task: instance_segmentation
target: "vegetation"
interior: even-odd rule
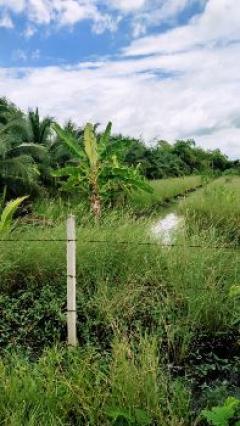
[[[181,384],[176,381],[170,383],[166,374],[160,371],[156,351],[156,341],[144,337],[139,344],[139,351],[137,357],[128,342],[116,339],[112,346],[112,357],[104,361],[94,349],[89,347],[84,350],[69,351],[59,348],[46,351],[32,367],[25,358],[13,357],[7,367],[1,362],[0,367],[0,420],[2,424],[8,424],[55,425],[59,424],[68,425],[72,424],[81,425],[116,425],[123,424],[141,426],[151,425],[152,417],[159,424],[181,424],[177,419],[183,420],[181,412],[188,404],[188,397],[182,389]],[[167,416],[168,422],[164,423]]]
[[[4,202],[4,198],[3,196],[2,204],[0,207],[0,215],[1,213],[0,220],[0,237],[1,237],[8,232],[13,228],[13,217],[19,207],[27,197],[26,196],[24,197],[20,197],[7,203],[6,207],[3,206]]]
[[[215,175],[223,172],[230,173],[238,173],[240,169],[239,161],[232,162],[218,150],[206,151],[201,148],[196,146],[194,140],[178,140],[174,145],[170,144],[166,141],[160,141],[151,148],[145,146],[143,142],[136,140],[131,140],[131,147],[125,158],[128,164],[134,165],[141,164],[141,168],[145,176],[149,179],[158,179],[185,175],[189,175],[194,173]],[[124,139],[122,136],[119,136],[120,141]]]
[[[142,179],[137,169],[130,168],[120,163],[119,152],[123,149],[116,144],[110,144],[110,136],[112,124],[110,122],[105,131],[100,137],[99,143],[93,127],[89,122],[84,129],[83,146],[79,144],[77,138],[73,134],[66,130],[62,130],[59,126],[55,125],[55,129],[60,139],[62,139],[74,156],[75,162],[73,165],[68,165],[54,172],[54,177],[68,177],[63,185],[63,189],[68,192],[76,190],[90,199],[91,210],[97,219],[101,216],[102,204],[102,200],[113,202],[123,193],[130,193],[131,190],[141,188],[143,191],[152,192],[152,187]]]
[[[194,145],[193,141],[178,141],[173,145],[161,141],[153,148],[146,148],[142,142],[111,134],[111,124],[101,134],[96,126],[79,127],[69,122],[62,128],[50,118],[40,118],[38,110],[25,114],[3,99],[0,103],[0,190],[3,195],[1,225],[9,234],[1,238],[0,263],[0,424],[14,426],[22,425],[191,426],[223,426],[238,425],[240,392],[239,371],[240,266],[239,257],[239,163],[229,161],[220,151],[206,152]],[[66,348],[66,275],[65,218],[70,211],[77,215],[77,330],[79,347],[75,349]],[[179,202],[179,213],[185,216],[185,228],[176,235],[175,247],[164,247],[153,233],[151,213],[175,198],[197,188],[197,191]],[[12,227],[13,214],[23,202],[24,207],[17,223]],[[5,201],[22,196],[6,205]],[[212,180],[220,172],[222,177]],[[94,220],[101,214],[101,220]]]
[[[227,177],[218,179],[200,191],[196,194],[194,194],[186,200],[182,202],[180,208],[184,213],[191,232],[191,224],[197,225],[199,230],[207,230],[210,228],[214,228],[218,235],[224,238],[228,242],[239,244],[240,238],[240,192],[239,177],[231,177]]]
[[[153,190],[152,192],[148,192],[139,190],[133,192],[130,198],[128,205],[132,209],[136,212],[140,212],[149,213],[157,209],[162,206],[166,206],[168,202],[179,196],[184,196],[190,191],[194,190],[203,185],[205,181],[202,177],[197,175],[195,176],[189,176],[178,178],[171,178],[151,181],[150,184]]]
[[[158,141],[154,147],[148,147],[141,141],[118,135],[111,136],[109,125],[105,133],[97,132],[98,126],[94,125],[92,129],[88,126],[86,130],[84,140],[84,129],[71,122],[67,122],[63,130],[56,124],[57,136],[53,131],[53,121],[51,117],[40,118],[38,109],[24,113],[6,99],[2,98],[0,104],[0,189],[1,192],[6,184],[8,188],[8,197],[25,195],[27,193],[35,196],[41,194],[43,190],[51,194],[56,192],[59,187],[51,173],[67,166],[71,167],[75,160],[79,161],[79,151],[81,151],[81,159],[87,168],[81,167],[81,174],[92,172],[93,178],[93,163],[90,167],[89,157],[86,151],[86,135],[87,131],[98,154],[98,160],[105,166],[101,170],[101,179],[104,180],[104,173],[107,172],[106,181],[110,182],[110,187],[103,188],[104,198],[108,193],[112,204],[112,196],[122,197],[122,184],[124,189],[128,187],[127,182],[138,181],[140,172],[148,179],[157,179],[195,174],[204,174],[213,175],[221,173],[239,173],[240,168],[239,161],[232,162],[218,150],[212,151],[206,151],[196,146],[193,140],[179,141],[172,145],[165,141]],[[69,144],[70,140],[75,142],[78,148],[78,152],[72,149]],[[113,168],[115,173],[112,177]]]
[[[114,213],[102,217],[101,225],[83,216],[79,218],[78,237],[78,335],[80,348],[68,353],[61,346],[46,352],[46,348],[66,341],[65,311],[66,307],[65,246],[62,242],[29,242],[5,243],[5,249],[0,255],[1,290],[0,317],[0,342],[3,353],[4,395],[9,394],[9,388],[16,387],[7,406],[3,401],[4,417],[8,425],[15,411],[20,419],[31,419],[32,424],[41,422],[47,424],[52,414],[64,424],[69,424],[71,418],[77,424],[117,424],[124,420],[125,424],[141,424],[138,415],[148,424],[171,425],[192,424],[198,413],[207,405],[210,409],[226,399],[228,392],[237,392],[240,361],[238,354],[239,328],[239,307],[238,296],[230,295],[231,288],[240,282],[239,253],[208,248],[221,243],[213,229],[193,235],[186,243],[180,235],[178,243],[185,246],[169,250],[156,245],[139,245],[138,241],[152,242],[148,221],[118,216]],[[26,226],[19,227],[14,234],[17,239],[32,240],[62,239],[65,234],[64,224],[59,223],[55,226],[46,228]],[[20,400],[19,387],[24,384],[25,397]],[[188,248],[192,243],[207,248],[203,250]],[[87,243],[93,240],[107,241],[107,244]],[[14,350],[18,352],[17,356],[7,355]],[[48,377],[49,388],[46,389],[45,378]],[[128,241],[124,246],[117,241]],[[35,398],[38,393],[42,395],[40,400]]]
[[[238,426],[239,424],[239,415],[240,401],[234,397],[230,397],[225,401],[223,406],[213,407],[212,410],[203,410],[202,414],[208,421],[210,425],[217,426],[227,426],[231,425]]]

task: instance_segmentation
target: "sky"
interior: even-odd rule
[[[70,118],[80,125],[90,121],[99,123],[103,126],[112,120],[114,133],[143,138],[149,145],[161,138],[173,142],[177,139],[194,138],[197,144],[209,149],[219,148],[232,158],[240,158],[240,0],[0,0],[0,96],[5,96],[25,110],[39,106],[41,115],[50,115],[63,123]]]

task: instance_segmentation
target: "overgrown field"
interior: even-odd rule
[[[229,240],[229,215],[239,217],[235,197],[230,208],[224,209],[224,198],[233,193],[237,194],[240,178],[231,181],[220,180],[190,196],[182,209],[187,209],[187,232],[177,238],[177,246],[173,248],[162,247],[150,233],[151,223],[148,219],[135,220],[132,216],[117,212],[106,214],[98,225],[86,215],[84,208],[79,205],[76,209],[79,213],[77,256],[78,269],[77,274],[78,334],[79,348],[70,350],[66,349],[66,297],[65,244],[60,241],[1,242],[0,261],[1,290],[0,303],[0,343],[2,358],[0,365],[0,425],[146,425],[173,426],[205,425],[201,412],[203,408],[221,404],[228,395],[240,396],[239,369],[240,365],[239,346],[240,336],[239,329],[240,307],[238,296],[240,280],[240,251],[216,247]],[[65,235],[65,226],[63,218],[51,226],[20,225],[11,236],[16,240],[61,240]],[[47,217],[55,218],[56,212],[51,204],[45,212]],[[39,203],[34,209],[44,216],[44,203]],[[217,213],[226,221],[220,233]],[[232,232],[239,232],[237,219],[232,225]],[[71,208],[64,205],[64,212]],[[220,213],[215,203],[220,206]]]
[[[205,183],[203,177],[199,176],[184,176],[186,177],[165,179],[153,181],[149,181],[150,186],[154,189],[152,193],[136,190],[129,196],[126,207],[126,200],[120,200],[109,216],[109,210],[107,207],[103,212],[103,217],[107,218],[108,222],[116,218],[123,217],[124,219],[130,215],[135,216],[143,215],[145,216],[154,212],[158,213],[160,208],[168,206],[173,200],[179,196],[184,196],[189,192],[194,191]],[[75,214],[79,223],[85,224],[89,224],[89,219],[91,216],[87,204],[81,196],[75,193],[75,195],[65,199],[58,197],[54,199],[46,197],[37,199],[33,206],[33,217],[44,218],[52,220],[56,223],[60,223],[65,219],[67,214],[71,212]]]
[[[153,193],[148,193],[140,190],[133,193],[130,200],[129,205],[134,211],[147,213],[148,212],[152,212],[153,210],[165,205],[174,198],[180,195],[183,195],[190,191],[195,189],[199,187],[203,184],[203,178],[200,176],[184,176],[186,177],[164,179],[160,180],[155,180],[151,181],[151,185],[153,189]]]
[[[182,202],[179,209],[185,214],[190,230],[197,225],[198,230],[208,230],[212,228],[216,231],[218,235],[229,242],[239,244],[240,238],[240,181],[239,177],[223,177],[213,182],[203,189]]]

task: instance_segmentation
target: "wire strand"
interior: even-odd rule
[[[150,246],[154,246],[164,248],[189,248],[207,250],[221,250],[236,251],[240,251],[240,247],[235,247],[230,245],[226,245],[218,246],[220,245],[211,246],[207,246],[196,244],[164,244],[159,242],[127,241],[102,240],[80,240],[76,239],[75,242],[80,242],[84,244],[90,244],[123,245],[129,245]],[[0,239],[0,243],[11,242],[9,243],[24,242],[34,242],[47,243],[62,242],[66,243],[70,240],[66,239]]]

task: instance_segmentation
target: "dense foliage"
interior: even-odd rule
[[[193,140],[179,140],[172,144],[171,144],[166,141],[160,141],[152,147],[146,146],[142,141],[136,140],[131,140],[131,146],[125,157],[125,161],[129,164],[135,165],[139,163],[141,164],[141,168],[146,177],[150,179],[158,179],[177,176],[188,175],[195,173],[216,174],[230,170],[240,171],[240,165],[239,161],[231,161],[218,149],[211,151],[207,151],[197,146]],[[120,141],[125,139],[121,136],[119,136]]]
[[[62,129],[51,117],[40,118],[38,110],[25,114],[4,98],[0,102],[0,190],[2,194],[0,208],[0,237],[0,424],[13,426],[28,425],[150,426],[239,425],[240,365],[239,347],[240,335],[239,321],[240,273],[239,250],[240,234],[239,177],[230,175],[240,173],[239,161],[232,162],[218,150],[210,152],[197,147],[193,141],[178,141],[172,145],[162,140],[150,148],[141,141],[110,134],[111,125],[102,133],[89,123],[84,129],[69,121]],[[77,216],[77,331],[79,348],[66,348],[66,269],[65,218],[70,211]],[[199,187],[203,187],[180,201],[179,211],[185,218],[174,240],[173,247],[163,247],[161,237],[152,221],[141,215]],[[103,209],[101,221],[96,221],[89,212],[89,200],[94,214],[99,214],[103,203],[110,207],[127,195],[128,199],[124,209]],[[12,229],[12,216],[27,194],[31,195],[31,206],[27,205]],[[74,192],[70,198],[64,196],[63,189]],[[213,182],[208,177],[226,174]],[[147,184],[140,172],[151,181]],[[141,191],[150,185],[151,191]]]
[[[54,128],[58,136],[65,144],[70,152],[73,156],[73,161],[66,166],[60,168],[53,172],[53,176],[62,178],[66,178],[63,182],[62,187],[65,191],[79,194],[83,197],[85,196],[90,202],[92,212],[96,218],[100,218],[102,207],[102,202],[107,202],[110,206],[124,194],[129,194],[135,189],[140,189],[152,193],[153,189],[148,183],[143,180],[137,168],[127,166],[122,163],[120,158],[122,147],[115,143],[110,142],[112,123],[108,124],[105,130],[98,140],[94,127],[89,122],[84,129],[83,142],[83,146],[79,145],[77,137],[67,130],[63,130],[59,125],[55,125]]]
[[[64,142],[64,138],[53,130],[53,121],[51,117],[40,118],[38,109],[24,113],[3,97],[0,101],[0,193],[6,185],[8,189],[7,197],[38,193],[42,189],[52,192],[59,189],[59,185],[51,172],[70,165],[75,161],[75,155]],[[157,179],[201,173],[212,174],[226,172],[240,171],[240,165],[238,161],[232,162],[218,150],[206,151],[196,146],[194,140],[179,141],[172,145],[165,141],[160,141],[152,146],[145,145],[141,140],[133,139],[119,135],[113,135],[107,134],[113,163],[117,151],[118,164],[125,165],[125,169],[119,170],[114,180],[118,182],[115,186],[115,192],[119,193],[119,176],[123,180],[127,170],[131,174],[124,180],[129,182],[133,176],[127,166],[132,166],[140,171],[147,179]],[[84,154],[84,129],[71,122],[67,122],[62,131],[74,140],[80,150]],[[99,152],[101,143],[104,139],[104,135],[97,131],[99,125],[95,125],[93,129]],[[110,172],[105,166],[104,170],[111,174],[112,166]],[[114,191],[114,185],[111,186],[111,195]]]
[[[64,207],[45,200],[35,206],[36,211],[43,211],[50,220],[55,213],[55,224],[51,226],[20,226],[15,231],[16,244],[6,243],[0,254],[1,293],[0,302],[0,345],[2,356],[0,367],[1,388],[0,405],[0,418],[3,424],[30,424],[125,425],[189,426],[195,424],[206,425],[204,417],[209,419],[223,410],[231,418],[235,418],[224,404],[229,394],[239,396],[239,320],[240,310],[238,289],[240,280],[239,252],[223,249],[230,240],[227,226],[219,234],[217,210],[213,210],[209,227],[199,230],[198,219],[194,229],[194,218],[188,233],[178,236],[178,247],[167,249],[151,242],[157,242],[150,232],[150,223],[113,212],[103,217],[101,223],[96,223],[78,207],[77,280],[78,331],[79,349],[67,351],[64,345],[66,338],[66,297],[65,244],[61,241],[65,235],[65,222],[57,213]],[[238,195],[239,178],[218,180],[219,188],[225,183],[230,193]],[[211,183],[207,191],[214,194],[216,204],[222,205],[221,192]],[[233,196],[230,202],[237,222],[239,216]],[[94,240],[107,242],[106,244],[86,243]],[[189,206],[183,202],[182,209],[189,210]],[[197,423],[198,416],[202,416],[202,422]],[[193,249],[189,245],[203,248]],[[188,200],[195,198],[194,193]],[[20,240],[29,240],[28,244]]]

